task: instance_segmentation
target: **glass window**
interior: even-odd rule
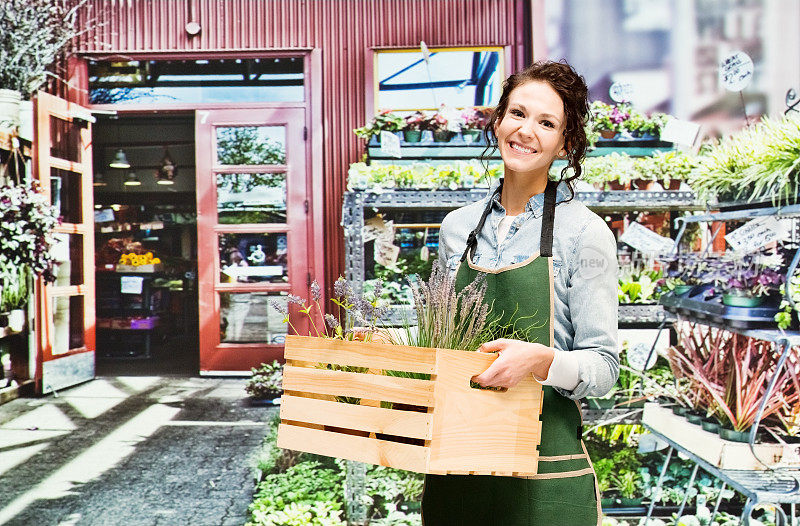
[[[56,242],[53,246],[52,251],[56,261],[55,273],[56,277],[55,286],[73,286],[83,284],[83,236],[79,234],[75,234],[55,233]]]
[[[287,325],[284,312],[288,309],[286,293],[272,294],[260,293],[220,293],[221,314],[220,319],[220,339],[222,343],[264,343],[280,345],[284,343],[287,332]]]
[[[220,282],[228,282],[251,283],[264,282],[279,283],[288,281],[287,252],[287,233],[248,233],[244,234],[219,234]]]
[[[205,60],[137,61],[110,62],[90,61],[89,68],[90,103],[95,104],[161,104],[239,102],[302,102],[304,98],[304,66],[302,57],[284,57],[280,58]]]
[[[430,49],[428,62],[420,49],[399,51],[377,51],[377,76],[378,110],[403,110],[436,109],[442,105],[451,107],[492,106],[498,102],[504,76],[501,48],[475,48],[471,49]]]
[[[74,162],[81,162],[80,133],[80,126],[50,115],[50,156]]]
[[[80,348],[84,346],[84,296],[57,296],[52,298],[52,307],[53,315],[51,324],[53,339],[53,355],[63,354],[71,350]]]
[[[257,174],[216,174],[217,191],[218,223],[223,224],[286,223],[286,173],[259,173]]]
[[[219,164],[226,165],[278,165],[286,163],[285,126],[266,126],[256,127],[238,126],[236,127],[216,127],[216,136],[217,159]]]
[[[51,168],[50,182],[51,192],[51,203],[59,212],[59,217],[63,223],[78,224],[82,222],[82,187],[81,174],[74,172]]]

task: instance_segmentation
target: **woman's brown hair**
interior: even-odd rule
[[[564,132],[567,165],[561,172],[561,180],[566,181],[574,197],[573,181],[579,178],[582,172],[581,164],[587,148],[587,140],[585,128],[589,115],[588,89],[584,79],[566,61],[538,61],[524,69],[513,74],[504,81],[501,97],[483,131],[488,146],[481,156],[485,164],[488,152],[497,150],[498,144],[494,129],[495,124],[502,119],[506,112],[510,94],[517,87],[532,81],[545,82],[555,90],[563,102],[566,124]],[[575,174],[564,179],[570,168]]]

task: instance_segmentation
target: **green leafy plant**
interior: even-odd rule
[[[780,292],[783,298],[780,305],[780,311],[776,314],[774,318],[777,323],[779,328],[785,330],[789,328],[792,322],[792,312],[800,308],[800,276],[794,274],[789,283],[789,290],[796,307],[793,309],[791,304],[785,297],[785,290],[786,284],[782,284],[780,288]]]
[[[492,182],[503,175],[503,163],[492,163],[486,171],[478,160],[473,161],[458,161],[438,164],[420,163],[397,165],[378,164],[368,165],[362,162],[351,164],[348,173],[348,190],[367,189],[375,191],[397,188],[434,189],[445,188],[454,189],[478,186],[488,187]]]
[[[32,274],[28,266],[21,266],[15,267],[7,263],[0,257],[0,312],[7,312],[13,310],[22,308],[26,305],[30,295],[30,291],[29,286],[31,282]]]
[[[621,270],[618,280],[618,297],[619,303],[653,303],[659,298],[660,292],[657,286],[658,280],[662,279],[662,274],[660,270],[652,269],[639,269],[631,267]]]
[[[669,186],[671,181],[677,180],[682,181],[687,179],[697,164],[694,157],[676,150],[663,152],[657,152],[650,156],[635,159],[634,166],[638,178],[658,181],[665,189]]]
[[[608,182],[617,181],[623,185],[629,184],[637,175],[633,158],[627,155],[615,152],[607,155],[586,158],[583,164],[583,170],[582,179],[589,183],[606,190],[609,188]]]
[[[641,494],[641,477],[638,471],[626,471],[612,477],[613,487],[618,490],[621,497],[629,499],[633,499]]]
[[[406,125],[406,120],[401,116],[396,114],[389,110],[385,110],[377,114],[373,117],[372,121],[363,127],[352,130],[359,137],[368,140],[373,136],[379,136],[381,131],[385,131],[394,132],[403,130]]]
[[[258,368],[251,368],[252,377],[245,383],[245,391],[251,396],[257,399],[263,399],[272,398],[282,393],[282,384],[283,366],[276,359],[270,364],[264,363]]]

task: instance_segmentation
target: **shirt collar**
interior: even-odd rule
[[[544,193],[533,195],[526,204],[525,212],[532,212],[533,217],[539,217],[543,214],[544,202]],[[557,185],[556,200],[556,205],[566,201],[571,197],[571,193],[566,182],[562,181]],[[489,193],[493,202],[493,208],[499,210],[504,210],[500,202],[500,193],[496,191],[500,183],[500,179],[492,183]]]

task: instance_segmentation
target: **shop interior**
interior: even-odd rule
[[[97,374],[193,374],[198,370],[197,263],[194,114],[174,113],[101,115],[93,129],[97,340]]]

